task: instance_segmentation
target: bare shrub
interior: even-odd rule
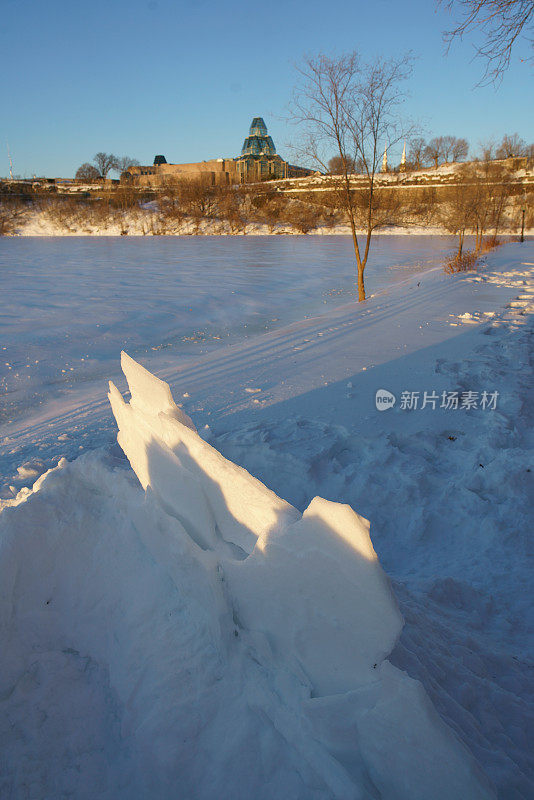
[[[4,236],[11,235],[15,230],[18,222],[26,206],[16,198],[9,198],[5,197],[0,203],[0,236]]]
[[[493,235],[484,238],[480,244],[479,253],[483,254],[487,253],[502,245],[504,243],[497,237]]]
[[[435,187],[420,187],[404,195],[404,207],[405,211],[404,216],[407,222],[418,225],[430,225],[436,221],[439,207],[436,189]]]
[[[314,229],[318,226],[320,219],[320,213],[316,206],[300,201],[293,200],[286,209],[284,214],[285,220],[288,224],[296,228],[300,233],[305,234]]]
[[[195,219],[199,220],[202,218],[213,216],[216,210],[216,190],[214,186],[206,180],[200,179],[193,179],[191,180],[183,180],[178,186],[180,203],[183,209],[187,212]]]
[[[178,231],[185,220],[185,211],[183,207],[180,195],[179,181],[171,178],[167,182],[162,190],[157,196],[156,203],[161,223],[174,232]]]
[[[86,204],[84,208],[84,222],[93,226],[99,229],[105,229],[111,226],[116,219],[115,210],[110,206],[109,197],[98,198],[91,202]]]
[[[217,201],[217,212],[220,219],[225,220],[228,224],[232,233],[236,234],[246,230],[247,222],[247,218],[250,213],[249,204],[244,201],[249,199],[247,195],[244,199],[239,188],[232,186],[218,188],[216,193]]]
[[[259,191],[248,191],[246,197],[248,206],[250,210],[250,220],[268,226],[270,233],[273,233],[276,226],[282,222],[283,212],[288,203],[288,198],[270,186],[262,186]]]
[[[159,236],[168,235],[172,232],[169,227],[169,219],[160,213],[150,213],[142,219],[140,227],[143,235],[150,235]]]
[[[478,253],[474,250],[467,250],[462,253],[458,253],[447,261],[444,267],[444,271],[449,274],[470,271],[476,269],[476,265],[478,260]]]
[[[40,210],[45,220],[49,221],[58,229],[68,232],[74,232],[85,225],[87,218],[87,208],[83,202],[75,198],[53,196],[55,197],[40,198],[37,206]]]
[[[139,204],[141,197],[138,191],[134,188],[127,185],[117,187],[113,192],[109,192],[106,196],[107,203],[110,208],[114,208],[123,211],[139,207]]]
[[[476,249],[463,251],[458,253],[447,261],[444,267],[445,272],[449,274],[476,270],[478,261],[481,254],[485,254],[495,249],[504,243],[495,236],[484,237]]]

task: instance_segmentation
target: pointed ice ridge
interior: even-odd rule
[[[196,428],[190,417],[175,404],[169,385],[148,371],[122,350],[121,355],[121,366],[128,383],[131,395],[130,405],[141,412],[151,416],[164,413],[196,432]]]
[[[258,538],[263,538],[301,516],[296,509],[267,488],[244,469],[226,459],[214,448],[199,436],[191,419],[175,405],[169,386],[143,368],[123,352],[121,363],[132,394],[131,402],[127,405],[111,382],[109,397],[119,428],[118,439],[144,489],[149,486],[172,506],[175,492],[171,487],[163,486],[161,477],[169,463],[162,469],[161,460],[169,462],[170,456],[174,456],[173,462],[188,473],[190,482],[202,489],[220,535],[224,541],[239,548],[243,556],[252,552]],[[178,486],[182,478],[176,473],[171,480]]]

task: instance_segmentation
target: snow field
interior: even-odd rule
[[[202,755],[193,769],[199,796],[209,796],[232,763],[228,793],[247,785],[254,796],[300,797],[373,796],[396,797],[396,789],[380,769],[385,760],[411,764],[409,741],[366,735],[362,722],[402,730],[393,719],[402,703],[435,713],[459,736],[504,800],[530,798],[534,791],[531,601],[532,571],[532,395],[531,360],[533,273],[532,244],[506,246],[488,256],[486,267],[472,275],[445,277],[434,271],[374,296],[365,306],[349,305],[199,358],[158,369],[180,401],[173,410],[165,391],[159,404],[171,421],[172,438],[147,405],[124,404],[141,470],[150,465],[152,482],[143,501],[112,441],[114,426],[99,395],[87,395],[80,404],[56,404],[34,422],[28,417],[4,433],[4,479],[17,490],[65,454],[72,458],[83,448],[105,447],[47,476],[38,492],[24,491],[14,509],[10,499],[0,517],[16,512],[23,534],[49,526],[40,508],[47,482],[53,481],[49,503],[57,529],[74,517],[81,533],[95,517],[112,565],[129,564],[129,546],[143,535],[142,549],[164,541],[154,561],[163,572],[172,568],[176,586],[181,570],[169,555],[177,530],[197,557],[225,566],[222,583],[227,627],[216,645],[239,653],[228,667],[236,684],[216,678],[216,707],[225,706],[217,725],[197,707]],[[284,538],[316,495],[326,496],[330,529],[336,503],[349,504],[371,522],[372,544],[390,580],[406,625],[387,661],[373,670],[381,679],[339,695],[317,695],[297,647],[283,664],[280,655],[305,620],[282,612],[264,591],[264,575],[273,576],[255,539],[262,498],[256,482],[247,503],[256,508],[254,526],[233,487],[238,471],[216,451],[260,478],[290,517],[266,549],[270,562],[285,565],[295,557]],[[60,752],[65,774],[75,781],[72,754],[57,731],[65,726],[58,685],[69,686],[69,705],[83,721],[98,707],[73,750],[85,776],[102,772],[111,797],[134,787],[142,794],[156,761],[141,732],[144,776],[126,778],[136,744],[113,732],[123,708],[107,690],[106,657],[66,667],[45,644],[30,652],[25,642],[17,665],[38,664],[24,673],[14,714],[7,705],[10,743],[6,764],[25,758],[37,797],[44,781],[59,780],[44,758]],[[399,409],[402,390],[498,391],[496,410]],[[92,565],[86,550],[78,582],[88,581],[87,608],[106,609],[115,602]],[[141,627],[143,638],[158,652],[157,611],[150,598],[134,598],[132,615],[146,602],[148,623]],[[24,547],[54,572],[53,585],[63,585],[62,565],[39,555],[48,545],[48,535]],[[380,387],[396,393],[397,406],[383,414],[375,410],[375,392]],[[178,496],[170,477],[178,461],[194,490]],[[39,693],[55,707],[28,721],[28,700]],[[195,419],[203,444],[183,424],[175,437],[175,420],[182,412]],[[15,583],[18,587],[40,582],[39,563],[27,580],[24,559]],[[85,636],[62,605],[60,629]],[[223,496],[212,480],[226,462],[229,488]],[[244,760],[234,755],[240,747],[258,771],[243,784]],[[153,659],[140,679],[141,694],[152,692]],[[143,523],[128,524],[135,504],[150,506]],[[425,687],[401,674],[396,711],[389,703],[400,668]],[[165,797],[169,784],[150,785],[145,796]],[[310,663],[316,682],[326,664],[326,654]],[[117,591],[125,601],[134,593],[121,574]],[[103,740],[113,766],[101,766]],[[282,739],[277,741],[265,719],[274,720]],[[141,675],[143,642],[133,661]],[[195,463],[212,463],[208,478]],[[142,731],[143,706],[132,727]],[[202,668],[185,666],[186,681]],[[246,626],[236,610],[242,606],[250,617]],[[135,641],[137,621],[132,619],[129,637]],[[180,700],[168,726],[181,716]],[[230,730],[225,712],[240,723]],[[115,541],[122,524],[126,544]],[[88,497],[85,512],[74,500]],[[276,620],[276,638],[265,632]],[[68,493],[62,480],[74,474]],[[428,730],[430,762],[436,762]],[[119,611],[117,626],[131,613]],[[271,539],[269,523],[260,540]],[[255,579],[245,581],[245,564]],[[439,755],[440,764],[447,770],[447,756]],[[292,572],[289,585],[301,589]],[[40,609],[35,593],[27,601]]]

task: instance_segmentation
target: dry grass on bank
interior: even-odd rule
[[[497,238],[496,236],[485,238],[478,249],[467,250],[450,258],[444,265],[444,271],[449,274],[471,271],[476,269],[481,256],[495,249],[504,243]]]

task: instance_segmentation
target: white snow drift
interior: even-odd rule
[[[174,404],[168,387],[123,353],[122,365],[132,394],[128,404],[111,383],[109,397],[119,428],[118,439],[145,492],[141,492],[125,470],[110,467],[97,453],[60,465],[4,506],[0,519],[0,624],[1,796],[31,797],[240,799],[309,798],[474,799],[493,797],[474,759],[437,715],[421,685],[386,661],[402,629],[402,618],[370,540],[368,523],[348,506],[315,498],[302,515],[245,471],[224,458],[198,435],[191,420]]]

